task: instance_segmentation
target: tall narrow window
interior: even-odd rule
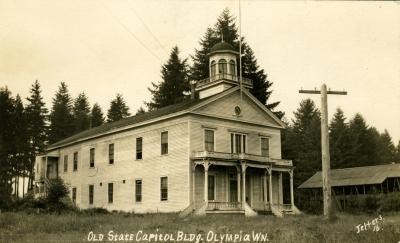
[[[89,204],[92,205],[94,200],[93,201],[94,197],[94,185],[89,185]]]
[[[160,189],[161,193],[161,201],[165,201],[168,200],[168,178],[166,177],[161,177],[161,182],[160,180],[161,186],[160,184],[161,191]]]
[[[114,164],[114,144],[109,144],[109,164]]]
[[[64,172],[67,172],[68,170],[68,155],[65,155],[64,158]]]
[[[72,187],[72,202],[75,203],[76,203],[76,191],[77,193],[76,189],[77,190],[75,186],[73,189]]]
[[[141,137],[137,138],[136,139],[136,158],[137,160],[142,159],[142,154],[143,138]]]
[[[211,73],[210,77],[214,77],[216,74],[216,63],[217,62],[213,61],[211,63]]]
[[[76,171],[77,171],[78,167],[78,152],[75,152],[73,158],[73,170]]]
[[[95,148],[91,148],[90,151],[90,167],[94,167],[95,161]]]
[[[113,203],[113,183],[108,183],[108,203]]]
[[[246,151],[246,135],[242,134],[231,133],[231,153],[245,153]]]
[[[222,74],[226,74],[227,72],[227,63],[225,59],[221,59],[218,61],[218,65],[219,73]]]
[[[167,132],[162,132],[161,135],[161,152],[162,156],[164,154],[168,154],[168,132],[166,131]]]
[[[262,137],[261,140],[261,155],[264,156],[269,156],[269,138]]]
[[[215,199],[215,176],[213,175],[208,175],[208,200],[210,201],[214,201]]]
[[[207,129],[206,128],[204,137],[205,139],[205,150],[208,151],[213,152],[214,150],[214,131],[212,130]]]
[[[235,61],[231,60],[230,59],[229,64],[230,74],[233,76],[235,76],[236,70],[235,70],[236,68]]]
[[[141,202],[142,200],[142,180],[139,179],[135,181],[135,201],[137,202]]]

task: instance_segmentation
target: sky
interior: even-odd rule
[[[122,94],[133,113],[151,98],[148,88],[152,82],[159,82],[161,65],[167,61],[171,49],[176,45],[180,48],[182,59],[194,54],[194,49],[200,47],[199,42],[208,27],[212,27],[224,8],[229,8],[234,16],[238,16],[239,1],[182,1],[86,0],[44,0],[38,1],[0,0],[0,87],[7,86],[14,95],[28,96],[31,84],[37,79],[42,86],[44,99],[48,109],[61,81],[66,82],[73,97],[85,91],[91,103],[99,103],[105,113],[117,93]],[[339,106],[349,120],[357,112],[362,114],[369,125],[375,126],[381,133],[387,128],[396,145],[400,137],[400,4],[393,2],[369,2],[251,1],[241,0],[242,34],[253,50],[260,66],[268,75],[268,79],[273,82],[271,101],[281,101],[278,108],[286,113],[286,118],[290,120],[302,99],[312,98],[319,108],[321,98],[317,95],[299,94],[298,89],[319,89],[324,82],[333,90],[347,90],[348,96],[329,96],[329,118]]]

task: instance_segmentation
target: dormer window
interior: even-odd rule
[[[220,74],[226,74],[227,72],[227,61],[224,59],[220,59],[218,62],[218,69]]]
[[[211,63],[211,75],[210,76],[212,77],[216,75],[216,63],[217,62],[213,61]]]
[[[230,60],[229,63],[230,74],[234,76],[237,76],[235,75],[236,71],[236,67],[235,62],[234,60]]]

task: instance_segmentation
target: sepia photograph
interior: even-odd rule
[[[0,0],[0,243],[23,242],[210,242],[339,243],[343,242],[400,243],[400,3],[396,1],[316,1],[218,0]]]

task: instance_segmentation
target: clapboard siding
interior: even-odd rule
[[[97,207],[102,207],[112,210],[119,210],[141,212],[155,212],[180,211],[189,205],[189,180],[188,173],[190,166],[188,151],[188,127],[186,118],[180,118],[163,122],[152,125],[95,139],[72,146],[66,147],[60,150],[59,174],[71,188],[77,186],[77,204],[80,208]],[[160,179],[163,175],[168,177],[168,201],[160,201]],[[168,155],[161,155],[161,135],[162,131],[168,131]],[[142,203],[135,202],[135,179],[142,179]],[[143,160],[136,160],[136,137],[143,137]],[[110,143],[114,143],[114,164],[110,165],[108,161],[108,147]],[[113,183],[114,191],[113,203],[108,204],[108,183]],[[91,169],[89,165],[90,148],[95,148],[95,167]],[[94,205],[89,205],[89,184],[94,184]],[[73,165],[73,152],[78,152],[79,156],[77,172],[72,171]],[[64,155],[68,155],[68,172],[63,173],[63,161]]]

